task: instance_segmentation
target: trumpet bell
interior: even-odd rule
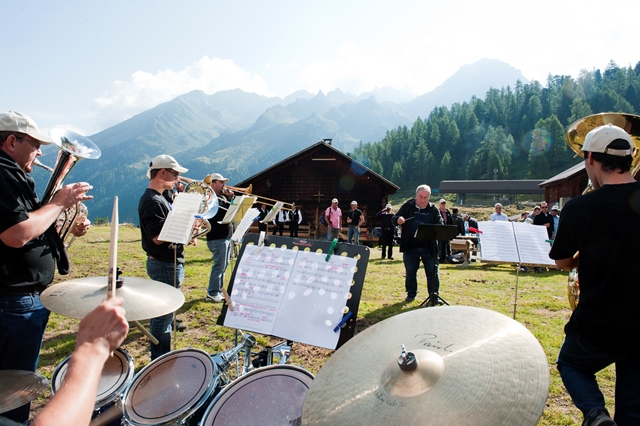
[[[571,124],[568,128],[566,135],[568,145],[576,154],[580,154],[583,146],[586,135],[595,128],[604,125],[611,124],[619,127],[625,130],[630,135],[633,142],[632,152],[633,158],[631,169],[633,176],[637,173],[640,168],[640,155],[637,154],[640,152],[640,116],[631,114],[619,113],[600,113],[587,116]]]
[[[49,133],[50,136],[54,143],[61,149],[77,157],[92,159],[98,159],[101,155],[101,150],[89,139],[81,135],[71,131],[59,128],[54,128]]]

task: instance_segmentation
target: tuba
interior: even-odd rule
[[[81,158],[96,159],[101,156],[101,150],[90,140],[74,132],[57,128],[53,128],[49,134],[54,144],[58,146],[59,150],[55,166],[51,168],[41,163],[36,159],[32,164],[45,168],[51,172],[51,176],[45,189],[42,196],[42,203],[45,204],[51,201],[56,192],[62,187],[62,183],[73,167]],[[73,226],[80,221],[84,221],[88,215],[88,211],[82,202],[75,205],[61,213],[56,222],[56,228],[61,239],[64,242]],[[67,248],[73,240],[64,244]]]
[[[640,170],[640,134],[640,116],[631,114],[610,112],[590,115],[576,121],[569,126],[566,135],[567,142],[570,148],[578,155],[580,155],[586,135],[595,128],[604,125],[611,124],[619,127],[625,130],[630,135],[633,142],[632,151],[632,157],[631,174],[635,177]],[[575,310],[579,302],[580,290],[578,273],[575,267],[569,274],[567,290],[569,303],[572,310]],[[590,181],[583,192],[585,194],[594,190],[592,183]]]

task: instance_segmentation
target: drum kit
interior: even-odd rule
[[[256,340],[246,333],[239,344],[229,351],[213,355],[196,348],[178,349],[157,358],[134,375],[133,362],[125,349],[118,349],[105,365],[96,398],[93,425],[115,424],[138,426],[183,424],[205,426],[264,424],[302,425],[377,425],[398,424],[513,425],[537,425],[544,409],[549,389],[549,368],[547,358],[535,337],[521,324],[501,314],[485,309],[463,306],[442,306],[403,313],[382,321],[361,332],[338,349],[315,376],[303,368],[285,364],[266,365],[243,369],[232,381],[227,371],[241,352],[245,352],[245,368],[250,356],[258,356],[250,351]],[[47,379],[33,372],[0,372],[0,407],[5,411],[33,400],[47,388]],[[102,293],[103,279],[78,279],[74,286],[85,286],[84,293],[67,285],[43,295],[43,303],[68,316],[79,317],[91,308],[94,293]],[[50,388],[54,394],[62,382],[68,363],[68,358],[55,369]],[[167,284],[132,280],[133,285],[160,289]],[[170,296],[162,295],[162,290],[150,297],[169,304]],[[68,294],[68,303],[62,304],[57,299],[61,293]],[[131,313],[142,311],[131,298]]]

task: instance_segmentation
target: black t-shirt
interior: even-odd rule
[[[357,209],[353,210],[354,209],[350,209],[346,216],[346,217],[351,219],[351,223],[348,224],[348,225],[357,227],[359,225],[362,214],[361,210]]]
[[[209,220],[211,227],[210,231],[206,235],[207,241],[230,238],[233,232],[233,228],[231,224],[224,224],[218,223],[223,220],[230,205],[230,203],[223,200],[227,199],[223,196],[218,196],[219,202],[219,208],[215,216]]]
[[[174,250],[168,241],[158,245],[152,239],[159,235],[171,209],[171,205],[163,195],[151,188],[147,188],[141,198],[139,202],[138,210],[140,222],[142,249],[150,256],[161,261],[174,262]],[[178,243],[175,253],[177,263],[184,264],[184,246]]]
[[[640,352],[640,317],[637,313],[637,304],[640,299],[640,285],[637,284],[635,258],[640,237],[640,182],[618,185],[605,185],[599,189],[571,200],[563,208],[554,242],[549,255],[553,259],[568,259],[579,250],[579,264],[580,296],[579,303],[565,328],[566,332],[575,332],[592,343],[608,350]]]
[[[549,213],[544,213],[542,212],[534,217],[533,222],[534,225],[543,225],[550,224],[550,226],[546,228],[547,230],[548,236],[551,240],[553,234],[554,228],[554,220],[553,216]]]
[[[0,294],[18,293],[44,289],[53,279],[55,268],[55,253],[49,238],[44,233],[20,248],[9,247],[0,241]],[[27,220],[31,211],[37,210],[40,206],[34,188],[34,183],[30,176],[24,173],[18,166],[4,151],[0,150],[0,184],[2,188],[0,192],[0,232],[3,232],[15,225]]]

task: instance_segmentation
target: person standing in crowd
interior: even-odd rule
[[[138,210],[140,225],[142,247],[147,255],[146,268],[150,279],[180,288],[184,278],[184,245],[159,240],[159,236],[171,209],[171,204],[163,193],[171,190],[176,185],[180,174],[185,173],[189,170],[181,166],[171,155],[159,155],[151,161],[147,176],[150,180],[149,184],[139,201]],[[170,313],[150,320],[150,333],[158,340],[158,344],[150,343],[151,361],[171,350],[172,325],[174,314]]]
[[[359,239],[360,227],[364,221],[364,217],[361,210],[358,209],[358,204],[355,200],[350,203],[350,209],[346,215],[346,220],[348,224],[347,242],[350,244],[359,244]]]
[[[528,219],[530,219],[530,221],[526,223],[533,223],[533,219],[536,218],[534,217],[540,213],[540,206],[535,206],[531,214],[529,214]]]
[[[330,242],[331,240],[339,238],[339,234],[341,229],[342,212],[338,205],[338,201],[335,197],[330,205],[325,211],[325,219],[328,226],[328,231],[327,238]]]
[[[281,209],[271,222],[274,224],[273,235],[280,234],[278,235],[283,236],[284,228],[285,224],[290,223],[289,212]]]
[[[501,203],[496,203],[494,207],[495,207],[495,212],[491,214],[490,219],[492,221],[508,221],[508,216],[504,213],[502,211],[502,207]]]
[[[560,269],[569,270],[577,267],[580,280],[580,300],[564,329],[565,337],[557,359],[557,366],[564,384],[575,405],[584,415],[584,425],[616,425],[623,426],[640,425],[640,317],[636,311],[640,293],[640,288],[632,277],[636,271],[634,262],[629,260],[629,255],[636,252],[636,245],[640,237],[640,228],[632,226],[640,221],[640,184],[630,172],[634,145],[629,134],[621,128],[609,124],[595,128],[586,135],[581,152],[586,171],[595,190],[570,200],[563,207],[556,236],[549,255]],[[615,363],[615,413],[613,421],[605,406],[605,399],[596,381],[596,373]],[[602,211],[603,205],[615,214],[615,220],[605,220]]]
[[[548,213],[548,205],[546,202],[542,202],[540,206],[540,213],[534,217],[533,224],[536,225],[545,226],[547,229],[548,238],[550,239],[553,237],[554,227],[554,220],[552,215]]]
[[[467,235],[473,231],[470,231],[470,228],[478,229],[478,223],[476,219],[471,217],[469,214],[465,213],[463,216],[464,222],[465,235]]]
[[[302,214],[300,210],[296,207],[295,203],[291,203],[293,208],[291,212],[289,212],[289,216],[290,220],[289,225],[290,237],[294,238],[298,238],[298,232],[299,226],[302,221]]]
[[[391,204],[387,204],[384,209],[378,212],[375,217],[380,219],[381,235],[379,241],[381,246],[382,254],[381,259],[385,260],[385,250],[386,248],[386,253],[389,260],[393,260],[393,249],[394,227],[392,220],[394,214]]]
[[[553,218],[553,233],[552,238],[554,238],[558,228],[559,219],[560,215],[558,206],[554,205],[551,210],[550,212]]]
[[[54,225],[60,214],[77,203],[93,199],[86,193],[94,187],[85,182],[75,183],[63,186],[51,199],[43,204],[38,198],[35,191],[35,183],[31,176],[34,160],[42,154],[40,146],[53,143],[50,137],[39,130],[36,124],[30,117],[15,111],[0,114],[0,184],[3,189],[0,195],[0,256],[2,263],[0,270],[0,370],[15,370],[36,371],[43,337],[50,313],[40,302],[40,293],[52,282],[56,265],[59,273],[63,275],[69,274],[69,260],[62,241]],[[3,414],[7,418],[26,424],[29,418],[30,404],[26,404]],[[81,237],[89,230],[90,221],[73,226],[71,233]]]
[[[457,227],[457,235],[465,235],[464,222],[463,218],[462,217],[459,213],[459,209],[457,208],[452,208],[451,216],[453,224]]]
[[[220,207],[214,217],[210,220],[211,230],[206,234],[207,246],[212,253],[213,264],[211,270],[205,301],[217,303],[221,303],[224,299],[222,292],[225,276],[225,272],[229,262],[231,239],[233,231],[232,224],[224,224],[220,223],[223,219],[230,205],[229,201],[234,198],[233,192],[224,187],[228,179],[217,173],[213,173],[206,178],[210,181],[210,185],[218,198]]]
[[[405,280],[405,286],[407,293],[406,302],[413,302],[418,294],[417,273],[421,260],[425,270],[429,295],[437,294],[439,290],[438,259],[437,242],[433,240],[425,240],[414,238],[419,224],[443,224],[442,216],[438,208],[428,200],[431,194],[431,188],[425,184],[417,187],[415,198],[404,203],[392,219],[394,225],[402,226],[400,245],[400,250],[403,254],[403,259],[406,273]]]
[[[266,232],[267,230],[267,225],[268,224],[260,222],[264,219],[265,219],[269,211],[266,206],[265,204],[260,204],[259,209],[258,224],[258,228],[259,232],[263,232],[262,231]]]
[[[446,263],[451,253],[449,241],[439,241],[438,244],[438,255],[440,263]],[[452,226],[453,222],[450,211],[446,207],[446,200],[441,198],[438,205],[439,207],[439,211],[441,215],[443,220],[443,224]]]

